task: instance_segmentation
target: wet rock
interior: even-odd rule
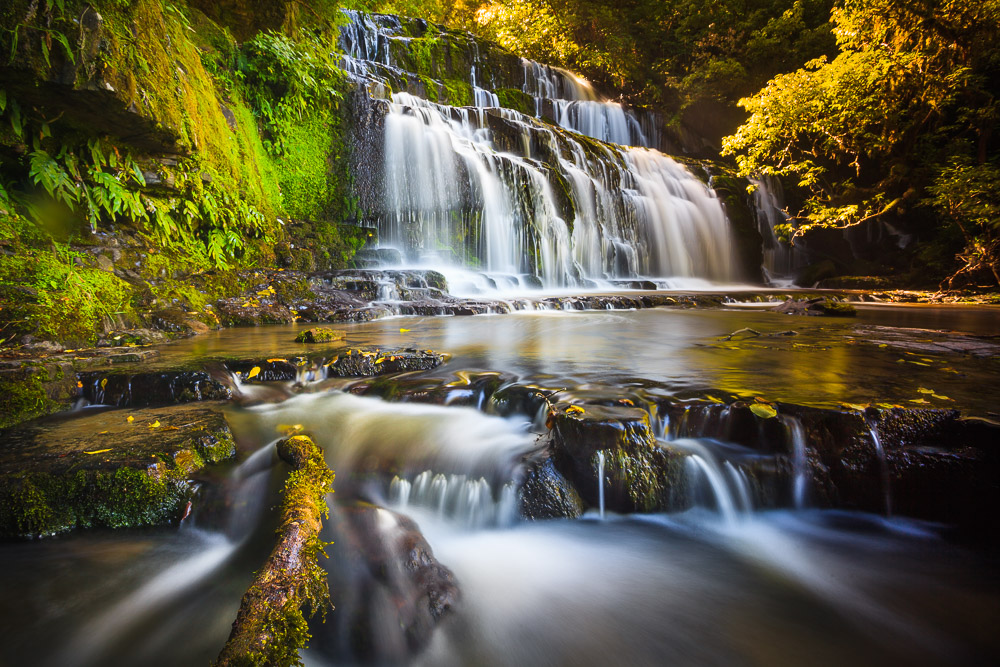
[[[51,419],[3,432],[4,447],[0,451],[0,535],[24,537],[55,534],[79,527],[105,526],[115,528],[163,524],[180,520],[194,491],[188,477],[206,465],[233,459],[236,449],[229,428],[217,405],[200,405],[141,410],[75,413],[71,418]]]
[[[551,427],[551,452],[556,467],[574,486],[589,506],[599,507],[599,484],[605,487],[605,508],[618,512],[645,512],[681,508],[687,503],[686,482],[683,464],[686,454],[658,447],[650,427],[649,414],[641,408],[623,406],[579,405],[555,403],[550,411],[548,423]],[[604,460],[602,478],[599,473],[601,456]]]
[[[407,371],[428,370],[436,367],[443,362],[443,355],[429,350],[418,350],[410,348],[401,350],[376,350],[355,348],[349,350],[327,365],[328,375],[342,377],[357,377],[372,376]]]
[[[166,405],[213,400],[224,400],[231,397],[231,392],[226,386],[210,377],[207,372],[182,370],[178,371],[144,372],[133,373],[127,372],[94,370],[78,373],[78,396],[91,404],[124,407],[139,407],[157,405]]]
[[[169,340],[167,336],[160,331],[143,328],[111,332],[104,335],[97,341],[97,347],[101,348],[108,347],[143,346],[163,343]]]
[[[211,329],[208,325],[192,316],[180,308],[172,307],[155,311],[152,315],[151,320],[154,326],[158,329],[182,336],[190,336],[205,333]]]
[[[320,650],[336,659],[356,663],[395,664],[409,661],[429,643],[438,624],[448,616],[460,602],[460,590],[452,572],[437,560],[416,523],[406,516],[362,502],[336,507],[331,509],[331,529],[324,532],[324,539],[332,539],[337,546],[329,548],[330,558],[325,564],[329,572],[331,594],[337,611],[328,617],[326,623],[313,629],[314,641]]]
[[[541,411],[547,407],[549,397],[555,394],[557,390],[544,388],[535,385],[511,384],[501,388],[491,396],[490,411],[495,414],[506,417],[516,414],[524,415],[533,418],[539,415]]]
[[[790,298],[772,310],[776,312],[793,315],[834,316],[856,316],[857,312],[854,306],[828,297],[819,297],[802,301]]]
[[[339,330],[335,330],[323,327],[316,327],[299,333],[294,340],[300,343],[317,343],[341,340],[345,337],[345,333]]]
[[[550,456],[544,455],[528,462],[524,480],[518,491],[518,503],[519,513],[523,518],[534,519],[576,518],[583,514],[584,504],[579,494],[568,481],[555,467]]]
[[[222,299],[214,304],[220,323],[227,326],[256,326],[264,324],[273,324],[290,323],[296,321],[296,315],[287,306],[276,303],[267,303],[248,300],[242,297]]]

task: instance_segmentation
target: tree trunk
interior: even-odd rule
[[[326,466],[322,451],[307,436],[295,436],[278,442],[277,447],[279,456],[294,467],[286,482],[277,544],[243,598],[229,638],[216,663],[219,667],[234,665],[299,665],[298,651],[310,636],[301,608],[309,601],[311,617],[317,610],[325,614],[330,605],[326,574],[317,561],[325,546],[319,539],[322,518],[329,515],[324,496],[332,490],[333,472]]]

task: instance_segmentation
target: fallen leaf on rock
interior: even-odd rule
[[[751,412],[757,417],[765,419],[777,417],[777,410],[772,406],[761,403],[755,403],[750,406]]]
[[[287,363],[287,359],[281,358],[274,358],[272,359],[267,359],[267,363],[283,362]]]
[[[247,376],[247,379],[251,379],[258,375],[260,372],[260,367],[254,366],[249,372]]]
[[[574,405],[570,405],[572,406],[567,407],[565,411],[566,414],[582,414],[586,411],[582,407]]]
[[[106,387],[108,380],[107,378],[103,378],[100,383],[101,390],[102,389],[104,389]]]

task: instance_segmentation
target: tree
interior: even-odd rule
[[[797,71],[776,76],[760,92],[739,102],[751,116],[733,135],[724,140],[724,153],[734,155],[740,170],[745,175],[772,174],[792,181],[800,190],[801,205],[792,214],[798,225],[792,234],[801,234],[816,226],[847,227],[877,218],[900,220],[905,216],[932,216],[932,224],[959,224],[958,214],[969,207],[955,206],[945,194],[980,183],[993,170],[997,149],[993,133],[1000,110],[1000,48],[995,41],[1000,18],[1000,0],[973,3],[950,0],[847,0],[831,14],[840,52],[833,60],[816,59]],[[996,232],[995,226],[982,222],[990,217],[984,213],[969,222],[964,258],[997,252],[997,245],[987,242],[972,253],[972,240]],[[977,210],[986,210],[993,199],[983,196]]]

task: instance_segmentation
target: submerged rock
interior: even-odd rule
[[[299,333],[295,338],[295,342],[304,343],[317,343],[334,341],[344,339],[345,335],[344,331],[335,330],[324,327],[315,327]]]
[[[331,509],[331,530],[324,532],[324,539],[333,539],[335,545],[327,550],[331,557],[325,564],[329,571],[333,601],[337,611],[328,618],[325,624],[313,629],[317,649],[335,658],[353,662],[384,664],[405,663],[420,652],[430,641],[437,625],[446,618],[459,603],[460,591],[452,571],[439,562],[414,521],[403,515],[362,501],[345,506],[337,505]]]
[[[181,520],[195,491],[188,478],[204,466],[234,458],[236,450],[230,431],[217,405],[190,405],[146,410],[89,412],[69,418],[39,422],[3,433],[4,448],[0,449],[0,536],[30,537],[55,534],[79,527],[102,526],[116,528],[164,524]]]

